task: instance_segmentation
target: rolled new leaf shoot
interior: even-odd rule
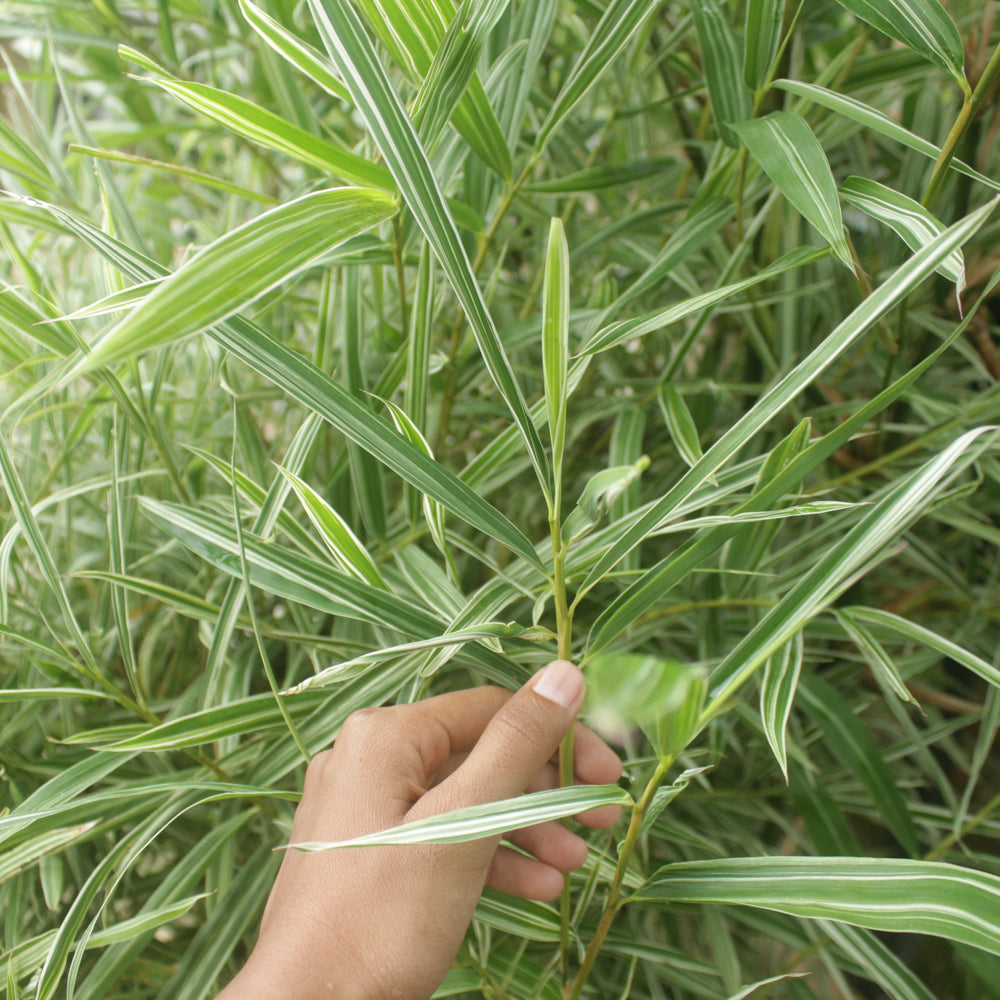
[[[594,475],[588,482],[577,505],[563,523],[563,539],[568,543],[578,540],[586,535],[600,522],[616,499],[648,468],[650,459],[643,455],[635,464],[612,467]]]

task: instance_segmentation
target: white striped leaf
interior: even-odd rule
[[[690,470],[659,500],[648,507],[642,517],[632,522],[606,550],[589,571],[577,594],[585,593],[696,490],[807,385],[932,272],[940,261],[976,232],[996,206],[996,199],[953,225],[940,237],[917,253],[871,294],[809,355],[762,396],[753,407],[709,448],[700,462]],[[661,591],[658,577],[666,568],[661,564],[652,568],[603,612],[592,629],[590,643],[597,649],[608,642],[657,599]]]
[[[697,428],[680,392],[673,383],[664,386],[658,397],[659,404],[672,440],[685,463],[691,467],[703,458]]]
[[[801,978],[807,976],[809,973],[787,973],[760,980],[742,988],[736,993],[727,998],[727,1000],[746,1000],[761,989],[790,978]]]
[[[547,416],[552,452],[552,463],[557,483],[561,483],[561,472],[564,448],[568,397],[567,386],[570,300],[569,293],[569,253],[563,226],[560,218],[552,218],[543,281],[543,313],[542,326],[543,370]],[[558,489],[556,498],[557,508],[562,489]]]
[[[150,81],[175,96],[189,106],[250,140],[354,184],[394,192],[395,184],[389,171],[306,131],[242,97],[202,84],[159,77]]]
[[[343,188],[314,192],[271,210],[230,231],[200,251],[157,287],[136,307],[98,340],[72,373],[76,375],[202,331],[227,318],[314,263],[341,242],[372,227],[396,213],[395,201],[384,192],[357,188]]]
[[[309,0],[309,5],[321,37],[344,78],[353,98],[399,187],[402,196],[432,248],[465,311],[486,366],[518,425],[542,488],[550,490],[550,474],[548,461],[521,391],[457,231],[420,140],[350,0]]]
[[[344,841],[291,843],[283,846],[309,852],[338,848],[403,844],[433,844],[466,842],[612,805],[630,805],[634,803],[628,792],[616,785],[580,785],[530,793],[516,797],[457,810]]]
[[[885,114],[852,97],[838,93],[818,85],[784,79],[775,81],[773,85],[835,111],[935,161],[940,157],[941,150],[938,146],[913,133]],[[949,168],[972,178],[995,191],[1000,191],[1000,181],[983,175],[956,157],[949,160]]]
[[[635,36],[644,22],[660,5],[660,0],[611,0],[550,109],[538,133],[535,143],[536,151],[542,151],[554,132],[596,81],[612,64],[629,40]]]
[[[678,863],[663,867],[630,898],[630,902],[649,901],[706,903],[760,907],[806,918],[834,920],[875,930],[934,935],[1000,954],[1000,877],[949,864],[904,859],[759,857]]]
[[[752,114],[752,101],[740,71],[740,62],[736,39],[719,0],[697,0],[692,6],[704,74],[713,114],[720,136],[725,144],[735,148],[739,141],[730,126],[750,118]]]
[[[885,650],[866,627],[847,609],[835,609],[834,613],[838,622],[862,653],[872,672],[883,688],[891,691],[902,700],[919,707],[917,700],[910,692],[891,659]]]
[[[582,353],[593,354],[664,328],[683,319],[700,313],[719,303],[730,300],[739,293],[794,268],[805,265],[826,257],[830,251],[811,248],[798,248],[749,278],[722,286],[713,290],[684,300],[650,314],[612,323],[598,330],[584,346]]]
[[[840,196],[847,202],[889,226],[915,252],[945,230],[945,226],[917,201],[873,180],[851,176],[840,186]],[[956,284],[956,291],[960,292],[966,285],[964,258],[961,250],[957,250],[939,265],[938,272]]]
[[[402,478],[489,537],[496,539],[542,570],[542,561],[526,536],[503,515],[467,485],[395,432],[390,424],[367,407],[313,363],[242,317],[234,317],[212,329],[211,336],[225,349],[314,412],[399,474]],[[166,275],[165,269],[97,228],[52,204],[39,205],[135,282]],[[0,588],[0,609],[7,590]],[[580,375],[586,366],[576,365]]]
[[[319,532],[324,543],[340,567],[358,579],[385,590],[389,590],[372,558],[341,515],[310,486],[289,470],[279,466],[278,470],[291,485],[302,504],[310,520]]]
[[[858,17],[922,55],[955,79],[966,93],[970,92],[964,73],[964,47],[958,29],[950,16],[938,0],[838,0],[842,6]]]
[[[828,242],[836,254],[849,269],[854,269],[852,256],[846,240],[836,187],[830,167],[823,149],[805,120],[794,112],[776,112],[763,118],[732,124],[733,128],[755,159],[785,197],[817,230]]]
[[[859,606],[852,606],[845,609],[853,619],[885,630],[906,639],[928,647],[964,666],[994,686],[1000,687],[1000,669],[967,649],[923,626],[918,625],[892,613],[877,609]]]
[[[897,483],[837,542],[831,546],[764,617],[730,652],[717,667],[712,678],[712,701],[706,711],[708,716],[719,709],[735,691],[765,660],[826,606],[857,569],[889,544],[949,482],[991,445],[997,433],[991,428],[977,428],[961,436],[937,456]],[[990,436],[984,443],[977,440],[988,431]]]
[[[748,0],[746,9],[745,32],[744,82],[754,93],[766,82],[778,50],[784,11],[784,0]]]
[[[95,826],[95,822],[89,822],[74,827],[58,828],[31,838],[0,855],[0,883],[37,863],[41,859],[84,836]]]
[[[803,638],[800,630],[783,646],[767,658],[761,684],[760,699],[761,718],[769,744],[788,784],[788,772],[786,739],[787,723],[798,684],[803,658]]]

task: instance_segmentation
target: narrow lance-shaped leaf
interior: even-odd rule
[[[414,128],[350,0],[309,0],[310,9],[326,46],[340,70],[355,101],[398,184],[404,200],[430,244],[465,311],[485,363],[520,430],[543,490],[550,490],[550,473],[547,458],[497,331],[426,154]]]
[[[549,111],[538,133],[535,144],[536,151],[542,151],[554,132],[600,76],[609,68],[630,39],[635,36],[646,19],[660,4],[660,0],[611,0]]]
[[[803,642],[801,630],[790,641],[769,657],[766,663],[760,691],[760,712],[768,742],[788,783],[788,772],[786,738],[787,724],[796,690],[803,660]]]
[[[935,161],[940,157],[941,148],[910,131],[885,114],[854,98],[817,85],[785,79],[775,81],[774,86],[826,107],[883,135]],[[949,168],[974,179],[979,183],[995,191],[1000,191],[1000,181],[982,174],[957,158],[949,160]]]
[[[713,114],[722,140],[728,146],[737,147],[738,141],[730,126],[751,117],[752,109],[751,97],[739,71],[739,56],[735,37],[719,0],[695,0],[692,6],[705,78]]]
[[[903,701],[918,705],[916,698],[912,695],[888,654],[867,628],[846,609],[834,609],[837,621],[858,647],[876,678],[884,688],[890,691]]]
[[[959,31],[951,17],[938,0],[839,0],[841,5],[858,17],[922,55],[956,80],[965,93],[971,90],[964,74],[964,48]]]
[[[749,411],[705,452],[704,457],[622,534],[605,552],[587,574],[578,594],[584,594],[660,523],[778,412],[894,305],[933,271],[937,264],[975,232],[997,206],[994,200],[953,225],[941,236],[917,253],[859,305],[816,349],[759,399]],[[629,624],[658,598],[660,591],[656,577],[665,569],[659,564],[637,581],[602,613],[592,631],[590,644],[600,648]]]
[[[559,217],[551,220],[543,283],[543,318],[542,323],[543,361],[546,407],[556,482],[561,484],[561,472],[565,439],[568,390],[567,386],[569,319],[569,254],[563,226]],[[557,504],[561,491],[557,489]]]
[[[672,439],[685,463],[690,467],[696,465],[702,457],[697,428],[680,392],[674,384],[666,384],[658,397],[659,404]]]
[[[913,251],[919,249],[944,230],[945,226],[923,206],[918,202],[901,193],[878,182],[864,178],[851,176],[841,185],[840,196],[848,203],[858,208],[892,228]],[[938,268],[938,272],[956,284],[956,293],[960,293],[966,284],[964,260],[961,250],[957,250],[944,260]]]
[[[746,9],[745,32],[744,82],[754,93],[765,83],[778,50],[784,11],[784,0],[748,0]]]
[[[382,589],[389,589],[371,557],[344,519],[310,486],[292,472],[280,467],[279,472],[288,480],[332,556],[345,571],[364,581]]]
[[[314,192],[265,213],[215,240],[159,285],[122,320],[102,336],[72,374],[78,375],[154,347],[197,333],[225,319],[318,260],[338,244],[394,215],[397,208],[392,198],[383,192],[357,188],[344,188]]]
[[[616,785],[567,786],[547,791],[529,793],[518,797],[457,810],[344,841],[292,843],[284,846],[307,852],[313,852],[336,848],[405,844],[459,843],[488,837],[521,827],[529,826],[610,805],[627,805],[633,802],[628,792]]]
[[[708,716],[719,709],[735,691],[771,654],[826,605],[855,570],[889,543],[920,511],[943,486],[968,465],[991,443],[990,439],[976,444],[978,438],[988,432],[995,437],[990,428],[977,428],[961,436],[940,454],[890,489],[841,540],[828,549],[814,565],[721,662],[713,674],[712,701],[706,711]]]
[[[234,317],[216,326],[210,334],[224,348],[335,427],[396,472],[407,481],[486,535],[503,543],[540,569],[544,566],[533,546],[519,529],[467,485],[395,432],[390,424],[367,407],[313,363],[242,317]],[[163,267],[88,223],[53,205],[38,204],[135,282],[165,275]]]
[[[662,868],[629,899],[630,903],[644,901],[683,902],[754,906],[807,918],[836,920],[875,930],[934,935],[1000,954],[1000,877],[948,864],[901,859],[758,857],[677,863]]]
[[[794,112],[776,112],[763,118],[732,124],[733,128],[762,168],[792,205],[806,218],[829,243],[837,255],[850,270],[854,269],[851,253],[846,240],[836,187],[825,153],[806,121]]]

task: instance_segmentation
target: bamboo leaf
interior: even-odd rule
[[[279,466],[279,471],[290,483],[314,526],[320,533],[324,543],[340,567],[358,579],[385,590],[389,589],[371,557],[344,519],[310,486],[293,473]]]
[[[776,112],[763,118],[732,124],[733,128],[762,168],[792,205],[807,219],[828,242],[845,266],[853,270],[853,260],[846,240],[836,187],[825,153],[806,121],[794,112]]]
[[[739,69],[739,56],[736,39],[719,0],[698,0],[691,5],[698,37],[704,74],[712,110],[720,136],[725,144],[735,148],[739,141],[730,126],[750,118],[752,114],[752,101]]]
[[[975,232],[993,210],[997,202],[993,201],[952,226],[911,258],[843,320],[819,346],[758,400],[750,410],[706,451],[704,457],[609,546],[589,571],[577,594],[584,594],[712,474],[851,344],[935,269],[937,264]],[[653,567],[610,605],[594,624],[588,646],[595,652],[615,636],[656,600],[660,593],[667,564],[661,563]]]
[[[956,80],[965,92],[970,92],[964,73],[964,47],[957,27],[943,6],[936,0],[838,0],[848,11],[922,55]]]
[[[841,185],[840,196],[847,202],[886,224],[901,237],[910,249],[915,251],[944,231],[945,227],[920,203],[878,182],[852,175]],[[961,250],[957,250],[942,262],[937,271],[956,284],[956,292],[960,294],[966,283],[964,260]]]
[[[784,79],[775,81],[774,86],[826,107],[936,161],[941,153],[940,147],[913,133],[885,114],[854,98],[814,84]],[[949,160],[949,168],[972,178],[995,191],[1000,191],[1000,182],[982,174],[957,158]]]
[[[310,265],[340,243],[390,217],[397,209],[392,199],[380,191],[344,188],[314,192],[271,210],[218,238],[175,272],[99,340],[71,374],[79,375],[138,353],[202,331],[227,318]]]
[[[697,428],[680,392],[673,383],[664,386],[659,396],[658,401],[672,440],[685,463],[691,467],[703,458]]]
[[[759,857],[686,862],[664,866],[629,901],[690,902],[761,907],[805,918],[835,920],[875,930],[935,935],[1000,954],[1000,921],[997,917],[1000,894],[1000,877],[949,864],[900,859]]]
[[[803,641],[801,631],[795,634],[792,639],[767,659],[761,684],[760,703],[760,712],[768,742],[788,783],[788,770],[786,740],[787,723],[798,684],[803,658]]]
[[[615,785],[582,785],[530,793],[517,797],[465,808],[344,841],[290,843],[282,846],[310,853],[329,849],[381,845],[459,843],[501,834],[507,831],[589,811],[603,806],[634,804],[627,791]]]
[[[910,692],[892,660],[867,628],[846,609],[834,609],[837,621],[858,647],[876,678],[884,689],[890,691],[903,701],[918,706],[918,702]]]
[[[371,43],[360,20],[349,0],[309,0],[309,5],[321,35],[396,180],[404,200],[430,244],[465,311],[487,368],[520,430],[543,490],[550,489],[550,471],[541,441],[531,421],[527,406],[458,234],[419,138]]]
[[[569,326],[569,252],[561,220],[554,217],[551,221],[543,284],[543,317],[542,321],[543,369],[547,417],[552,451],[552,462],[557,483],[561,484],[561,472],[564,452],[568,395],[567,385]],[[556,489],[557,507],[561,489]]]
[[[745,50],[743,76],[746,84],[752,92],[756,92],[766,82],[779,47],[784,10],[784,0],[748,0],[745,21]]]

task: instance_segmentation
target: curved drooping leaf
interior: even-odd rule
[[[630,898],[630,902],[645,901],[711,903],[760,907],[807,918],[835,920],[875,930],[935,935],[1000,954],[1000,877],[949,864],[902,859],[759,857],[677,863],[663,867]]]

